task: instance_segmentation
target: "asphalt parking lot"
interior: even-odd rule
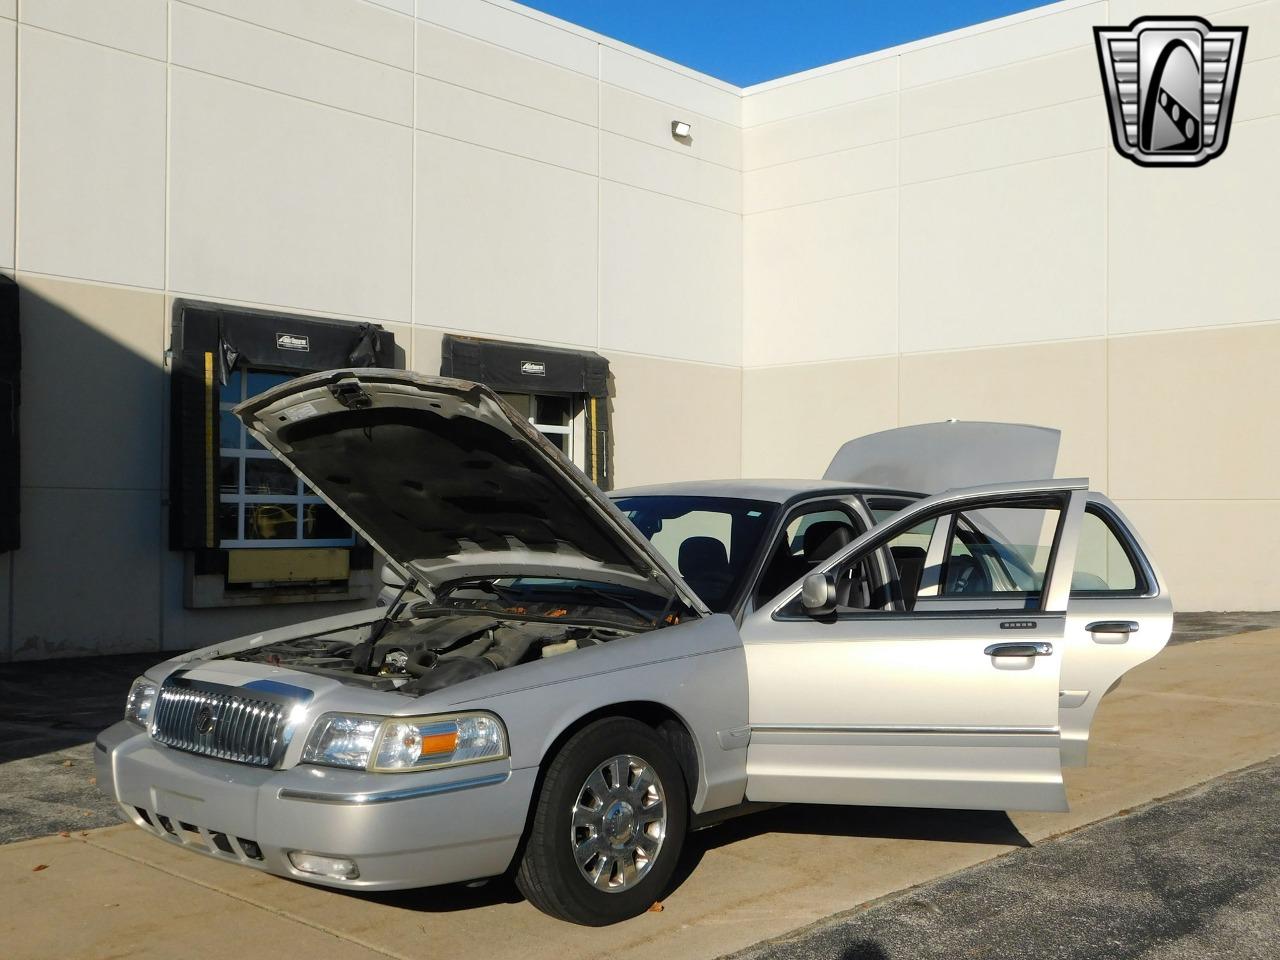
[[[665,909],[609,929],[610,948],[679,957],[715,957],[745,949],[760,955],[847,958],[976,957],[1212,957],[1218,935],[1248,946],[1275,933],[1274,914],[1252,904],[1274,891],[1273,835],[1248,829],[1251,818],[1274,815],[1275,767],[1258,768],[1255,791],[1226,782],[1194,796],[1217,798],[1197,816],[1182,797],[1130,815],[1144,804],[1280,754],[1280,632],[1275,614],[1182,619],[1175,647],[1133,673],[1099,710],[1091,767],[1068,772],[1071,814],[1006,814],[794,806],[740,819],[694,836]],[[182,936],[187,957],[255,956],[272,949],[337,957],[485,956],[487,960],[577,957],[599,953],[601,933],[553,922],[522,902],[511,883],[356,897],[285,881],[199,856],[120,825],[92,783],[89,737],[118,716],[128,681],[155,657],[145,656],[0,667],[0,838],[22,841],[0,846],[0,943],[18,945],[0,952],[17,957],[167,956],[167,938]],[[1223,825],[1221,835],[1203,835],[1204,819]],[[758,945],[802,928],[801,939]],[[1177,926],[1198,902],[1195,924]],[[1244,630],[1228,639],[1199,639]]]

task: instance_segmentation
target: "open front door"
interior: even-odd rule
[[[837,608],[830,615],[810,616],[800,604],[800,583],[783,592],[775,603],[751,615],[741,628],[749,670],[751,738],[747,766],[749,800],[990,809],[1066,810],[1059,755],[1059,678],[1071,576],[1085,495],[1085,482],[1068,480],[999,485],[945,493],[920,501],[860,538],[822,567],[831,578]]]

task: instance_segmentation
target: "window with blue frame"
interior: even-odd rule
[[[271,547],[341,547],[355,544],[351,527],[288,468],[250,435],[231,411],[240,402],[292,378],[288,374],[255,370],[235,369],[219,393],[220,433],[218,536],[222,548]]]

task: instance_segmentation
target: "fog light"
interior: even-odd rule
[[[301,851],[292,851],[287,854],[291,864],[301,872],[336,879],[352,880],[359,877],[359,872],[354,860],[323,856]]]

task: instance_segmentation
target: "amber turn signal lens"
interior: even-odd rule
[[[420,756],[430,756],[450,754],[457,748],[458,736],[456,731],[445,733],[428,735],[421,738]]]

